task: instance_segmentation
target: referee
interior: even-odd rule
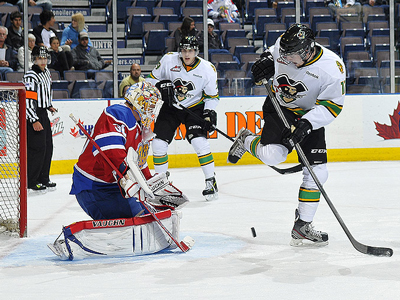
[[[54,114],[57,110],[52,105],[51,76],[47,66],[50,62],[50,57],[47,48],[43,46],[35,46],[32,51],[32,55],[33,66],[24,76],[23,81],[26,87],[27,119],[27,160],[28,182],[28,189],[39,191],[45,191],[49,188],[54,190],[56,183],[50,181],[49,174],[53,151],[52,132],[47,110]]]

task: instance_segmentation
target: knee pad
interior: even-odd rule
[[[322,185],[327,181],[328,177],[328,172],[326,164],[319,164],[317,165],[313,165],[311,166],[313,171]],[[306,167],[303,167],[303,180],[302,187],[308,188],[311,189],[318,189],[318,188],[312,177],[310,173]]]
[[[281,145],[277,144],[272,144],[264,145],[260,144],[256,152],[258,158],[264,163],[268,165],[272,166],[276,165],[285,161],[288,154],[288,149],[285,147]]]
[[[209,144],[206,138],[204,137],[196,137],[191,140],[191,143],[198,156],[201,155],[207,154],[211,152]]]
[[[168,143],[165,141],[158,138],[154,138],[152,142],[152,147],[153,155],[157,156],[161,156],[167,154],[168,148]]]

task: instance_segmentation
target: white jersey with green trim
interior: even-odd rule
[[[268,49],[272,53],[275,63],[275,71],[273,85],[278,100],[281,105],[297,113],[310,122],[315,130],[327,125],[333,121],[341,111],[344,103],[346,72],[344,64],[340,57],[330,50],[316,43],[316,54],[312,60],[307,63],[302,67],[298,68],[292,63],[289,63],[281,58],[279,52],[280,38],[278,38],[275,44]]]
[[[148,81],[155,85],[158,81],[165,80],[171,80],[175,87],[175,98],[183,107],[192,107],[203,102],[204,101],[205,105],[204,109],[216,110],[215,109],[219,102],[217,82],[217,73],[213,64],[201,58],[196,58],[196,63],[192,66],[186,66],[182,61],[177,52],[171,52],[164,55],[157,65],[146,79]]]

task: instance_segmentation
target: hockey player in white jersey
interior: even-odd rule
[[[207,138],[207,132],[212,132],[217,120],[215,109],[219,101],[216,69],[211,63],[198,57],[199,48],[197,39],[191,35],[182,38],[179,47],[179,52],[166,53],[146,80],[156,85],[160,91],[164,102],[154,128],[155,137],[152,144],[154,166],[156,173],[165,173],[168,168],[168,146],[172,142],[176,129],[183,123],[186,128],[186,138],[193,147],[198,157],[205,178],[206,186],[202,193],[208,201],[218,199],[218,190],[214,172],[214,161]]]
[[[341,59],[333,52],[316,43],[313,31],[304,25],[294,24],[278,39],[275,44],[267,49],[255,63],[251,69],[256,83],[273,78],[273,90],[285,116],[291,126],[291,130],[286,129],[282,121],[275,110],[271,100],[267,97],[263,106],[263,117],[265,122],[261,136],[255,136],[249,130],[242,128],[237,135],[236,139],[229,152],[228,161],[235,164],[243,155],[247,151],[267,165],[276,165],[284,161],[293,148],[290,143],[290,139],[295,143],[299,143],[319,180],[323,185],[328,178],[326,145],[324,127],[334,121],[341,111],[343,106],[345,94],[345,68]],[[328,234],[314,229],[312,223],[315,214],[320,200],[320,192],[316,184],[305,166],[303,166],[303,181],[300,187],[298,197],[298,207],[295,213],[295,223],[291,233],[292,239],[291,245],[300,245],[305,240],[326,244],[328,240]]]

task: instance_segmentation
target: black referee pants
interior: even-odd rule
[[[35,131],[31,123],[27,120],[27,161],[28,183],[28,188],[29,188],[39,183],[47,184],[50,180],[49,175],[53,151],[53,145],[50,121],[48,116],[47,109],[37,108],[37,113],[39,120],[43,127],[43,130],[39,131]]]

